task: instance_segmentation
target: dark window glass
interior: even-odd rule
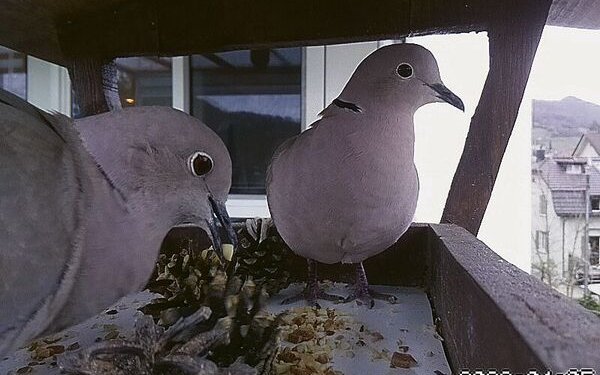
[[[600,197],[596,196],[594,196],[590,198],[591,207],[592,211],[600,211]]]
[[[301,48],[282,48],[284,49],[248,50],[206,54],[192,56],[191,63],[192,94],[191,113],[202,120],[221,137],[227,146],[232,157],[233,173],[231,194],[264,194],[266,169],[274,151],[284,140],[300,132],[301,120],[301,71],[302,55]]]
[[[130,58],[122,58],[116,59],[116,63],[119,74],[119,92],[122,103],[124,107],[131,106],[148,106],[153,105],[168,106],[172,106],[172,67],[170,58],[160,57],[134,57]]]
[[[0,46],[0,88],[1,88],[21,97],[21,98],[26,99],[27,89],[27,81],[26,77],[27,69],[27,59],[25,55]]]

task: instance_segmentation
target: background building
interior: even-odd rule
[[[558,287],[562,284],[573,284],[582,265],[586,235],[585,229],[586,221],[586,188],[590,197],[588,238],[590,254],[589,261],[591,265],[599,265],[600,229],[600,172],[593,166],[587,164],[587,159],[573,157],[571,158],[547,158],[534,165],[532,176],[532,273],[546,282]]]

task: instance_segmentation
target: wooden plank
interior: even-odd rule
[[[247,1],[199,1],[186,0],[172,2],[132,0],[118,4],[113,4],[61,19],[56,25],[63,53],[70,56],[182,55],[214,51],[261,47],[315,45],[402,37],[411,34],[478,31],[484,30],[489,17],[494,14],[495,3],[483,2],[489,6],[469,6],[476,0],[466,1],[454,0],[448,1],[434,0],[420,1],[426,3],[412,10],[410,0],[383,0],[366,4],[361,1],[333,0],[329,1],[307,0],[294,0],[275,2],[267,0]]]
[[[515,373],[527,373],[532,369],[563,372],[571,368],[600,368],[600,322],[596,316],[579,305],[501,258],[464,229],[453,225],[437,225],[433,224],[429,237],[429,253],[427,285],[437,316],[441,318],[442,332],[455,373],[462,369],[507,369]]]
[[[419,34],[485,31],[489,22],[500,14],[495,9],[504,2],[487,0],[383,0],[368,3],[356,0],[296,0],[284,1],[206,0],[202,1],[184,0],[173,2],[154,0],[0,0],[0,45],[66,66],[69,57],[89,55],[107,57],[145,55],[178,55],[239,48],[312,45],[373,40]],[[548,24],[595,29],[600,29],[600,2],[593,0],[554,0]]]
[[[551,2],[546,0],[533,3],[513,0],[504,3],[505,7],[503,21],[491,24],[488,32],[489,40],[490,68],[479,103],[471,122],[463,153],[453,179],[441,221],[456,224],[465,228],[476,235],[478,231],[490,198],[502,159],[515,123],[537,47],[539,42]]]

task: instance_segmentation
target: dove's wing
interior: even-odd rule
[[[79,252],[84,204],[83,192],[86,179],[81,175],[78,161],[79,155],[70,143],[77,140],[77,135],[68,118],[44,113],[20,99],[2,92],[0,98],[0,301],[0,354],[41,333],[52,316],[65,301],[78,268]]]

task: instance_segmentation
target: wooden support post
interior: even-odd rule
[[[121,104],[118,89],[118,74],[116,66],[113,61],[108,61],[95,58],[77,58],[72,61],[69,68],[69,73],[72,83],[75,100],[79,107],[80,111],[79,117],[83,117],[97,114],[121,108]]]
[[[505,15],[488,26],[490,64],[489,71],[478,106],[472,119],[462,156],[454,176],[441,221],[443,223],[453,223],[465,228],[475,236],[478,232],[493,189],[503,156],[516,120],[535,54],[551,4],[550,0],[534,1],[511,0],[502,3]]]

